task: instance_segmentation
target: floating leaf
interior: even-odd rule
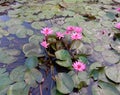
[[[54,87],[51,91],[51,95],[64,95],[58,91],[56,87]]]
[[[85,56],[79,56],[79,59],[77,60],[79,60],[86,64],[88,63],[87,57]]]
[[[71,57],[68,51],[63,49],[56,51],[55,54],[57,59],[61,60],[65,60],[71,58]]]
[[[99,81],[98,85],[94,85],[92,86],[92,93],[93,95],[119,95],[120,93],[116,88],[115,86],[106,82]],[[99,85],[99,86],[98,86]]]
[[[104,51],[105,48],[102,46],[97,45],[97,46],[94,47],[95,52],[96,51],[100,51],[98,52]]]
[[[68,58],[67,60],[63,61],[57,60],[56,63],[61,66],[66,67],[71,67],[72,65],[72,60]]]
[[[90,82],[87,72],[83,71],[84,72],[79,72],[77,73],[73,71],[69,71],[71,72],[67,73],[71,76],[74,83],[74,87],[77,88],[81,88],[81,85],[80,84],[84,82],[85,85],[89,85]]]
[[[12,84],[9,88],[7,92],[7,95],[28,95],[29,91],[29,86],[26,86],[25,82],[17,82],[19,83]]]
[[[38,65],[38,61],[37,57],[33,56],[32,57],[28,57],[25,62],[25,65],[30,69],[36,67]]]
[[[18,19],[11,19],[5,22],[6,24],[6,26],[11,27],[14,25],[21,25],[23,23],[22,20]]]
[[[102,67],[102,64],[98,62],[95,62],[91,64],[89,68],[89,70],[98,69],[100,67]]]
[[[117,83],[120,83],[120,69],[119,71],[120,64],[116,64],[116,65],[110,67],[106,67],[105,70],[106,76],[111,80]]]
[[[12,85],[12,82],[9,77],[9,73],[5,71],[7,70],[4,68],[0,68],[0,95],[5,95],[7,90],[10,85],[11,83]]]
[[[30,85],[31,86],[36,86],[38,84],[36,82],[40,83],[41,82],[42,82],[43,77],[41,73],[41,72],[34,68],[33,69],[27,70],[24,77],[26,84]]]
[[[90,71],[90,78],[91,76],[94,80],[98,80],[99,75],[99,71],[96,69],[94,69]]]
[[[22,66],[19,66],[11,71],[10,75],[10,79],[15,82],[21,81],[25,80],[24,79],[25,70],[28,69],[26,67],[21,65]]]
[[[34,22],[31,24],[32,28],[40,30],[40,29],[46,25],[44,22]]]
[[[80,53],[81,49],[82,49],[83,45],[80,40],[74,40],[71,45],[70,48],[72,50],[74,50],[78,53]]]
[[[43,53],[42,48],[41,50],[40,45],[31,43],[26,43],[28,44],[24,44],[23,47],[23,52],[24,52],[26,57],[35,56],[37,57],[44,56]]]
[[[55,76],[56,80],[57,90],[64,94],[68,94],[69,93],[73,90],[74,84],[74,83],[72,79],[68,74],[64,73],[57,73],[59,74]]]
[[[71,57],[68,51],[66,50],[61,49],[61,50],[56,51],[55,54],[57,59],[60,59],[56,61],[56,63],[62,66],[66,67],[70,67],[72,63]]]
[[[38,45],[41,41],[42,43],[43,37],[43,35],[33,35],[29,38],[29,42],[32,43],[37,44]]]
[[[0,62],[2,63],[9,64],[14,62],[18,59],[17,58],[16,56],[20,54],[20,51],[16,50],[17,49],[12,49],[0,48],[0,54],[1,52],[0,57]]]
[[[115,52],[108,50],[105,51],[104,52],[103,50],[102,55],[105,61],[107,61],[109,63],[113,64],[118,62],[120,58],[120,56],[118,56]]]
[[[111,12],[108,12],[107,11],[106,16],[112,20],[114,20],[116,18],[115,13]]]
[[[7,31],[0,28],[0,38],[2,38],[4,36],[8,36],[9,35],[9,31],[8,33]]]

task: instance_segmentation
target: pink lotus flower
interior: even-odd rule
[[[74,31],[74,26],[68,26],[66,30],[69,31]]]
[[[72,33],[71,38],[73,40],[78,40],[82,39],[82,34],[80,33],[74,32],[76,33]]]
[[[57,32],[56,34],[59,39],[63,38],[64,36],[64,34],[60,32]]]
[[[74,27],[74,31],[78,33],[81,33],[83,29],[80,27]]]
[[[115,28],[120,29],[120,22],[115,24]]]
[[[83,63],[79,61],[75,61],[77,62],[74,62],[72,66],[73,66],[73,68],[77,71],[82,71],[86,69],[86,65]]]
[[[45,41],[44,41],[40,44],[44,47],[47,48],[49,44],[50,43],[48,43]]]
[[[47,36],[51,34],[52,34],[53,30],[50,28],[46,28],[48,27],[44,28],[43,28],[41,32],[43,34],[46,36]]]
[[[67,35],[71,34],[71,31],[65,31],[66,36]]]
[[[115,10],[119,12],[120,12],[120,7]]]

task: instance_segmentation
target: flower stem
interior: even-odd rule
[[[44,95],[42,93],[42,84],[39,85],[40,91],[40,95]]]

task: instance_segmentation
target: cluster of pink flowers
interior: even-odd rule
[[[60,32],[56,32],[56,36],[59,40],[65,37],[65,35],[70,35],[71,39],[74,40],[81,40],[82,38],[82,33],[83,29],[81,27],[69,26],[68,26],[65,33]],[[47,36],[53,34],[53,30],[51,28],[45,27],[47,28],[43,28],[41,32],[41,33],[45,35],[45,39],[44,39],[42,43],[41,41],[41,45],[45,48],[48,48],[49,44],[48,42],[47,44]],[[75,61],[77,62],[74,62],[72,66],[73,66],[73,68],[77,71],[84,71],[86,67],[87,66],[83,63],[79,61]]]
[[[65,35],[70,35],[72,40],[81,40],[82,38],[82,30],[84,30],[80,27],[70,26],[68,26],[65,33],[60,32],[56,32],[56,38],[57,36],[59,40],[63,38],[64,38]],[[47,36],[52,34],[53,32],[54,31],[50,28],[46,27],[47,28],[43,28],[41,32],[41,33],[45,35],[46,38]],[[46,39],[40,44],[44,47],[47,48],[48,47],[49,43],[47,43]]]
[[[115,28],[120,29],[120,22],[115,24]]]
[[[78,40],[82,39],[82,30],[84,30],[80,27],[70,26],[68,26],[66,30],[66,34],[70,34],[71,35],[71,39],[74,40]]]
[[[74,62],[72,66],[73,66],[73,68],[77,71],[84,71],[86,68],[86,66],[83,62],[77,61],[75,62]]]

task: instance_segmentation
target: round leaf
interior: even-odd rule
[[[73,90],[74,86],[74,83],[72,79],[68,74],[64,73],[58,73],[57,77],[56,75],[56,80],[57,90],[62,93],[65,94],[69,93]]]
[[[43,79],[41,72],[36,69],[33,68],[33,69],[26,71],[24,78],[26,83],[31,86],[36,86],[37,85],[36,81],[40,83],[41,81],[42,83],[42,77]]]
[[[119,56],[112,51],[108,50],[105,51],[104,52],[103,50],[102,55],[105,61],[107,61],[109,63],[113,64],[118,62],[120,58],[120,56]]]
[[[25,62],[25,65],[30,69],[36,67],[38,63],[38,61],[37,57],[33,56],[32,57],[28,57]]]
[[[24,73],[26,69],[26,67],[24,66],[18,66],[18,67],[12,70],[10,74],[10,79],[15,82],[19,81],[23,81],[24,79]]]
[[[56,58],[61,60],[65,60],[69,58],[71,58],[71,57],[68,51],[63,49],[62,49],[60,50],[59,50],[55,52]]]
[[[106,76],[111,80],[117,83],[120,83],[120,71],[119,67],[120,69],[120,64],[118,64],[110,67],[106,67],[105,70]]]

